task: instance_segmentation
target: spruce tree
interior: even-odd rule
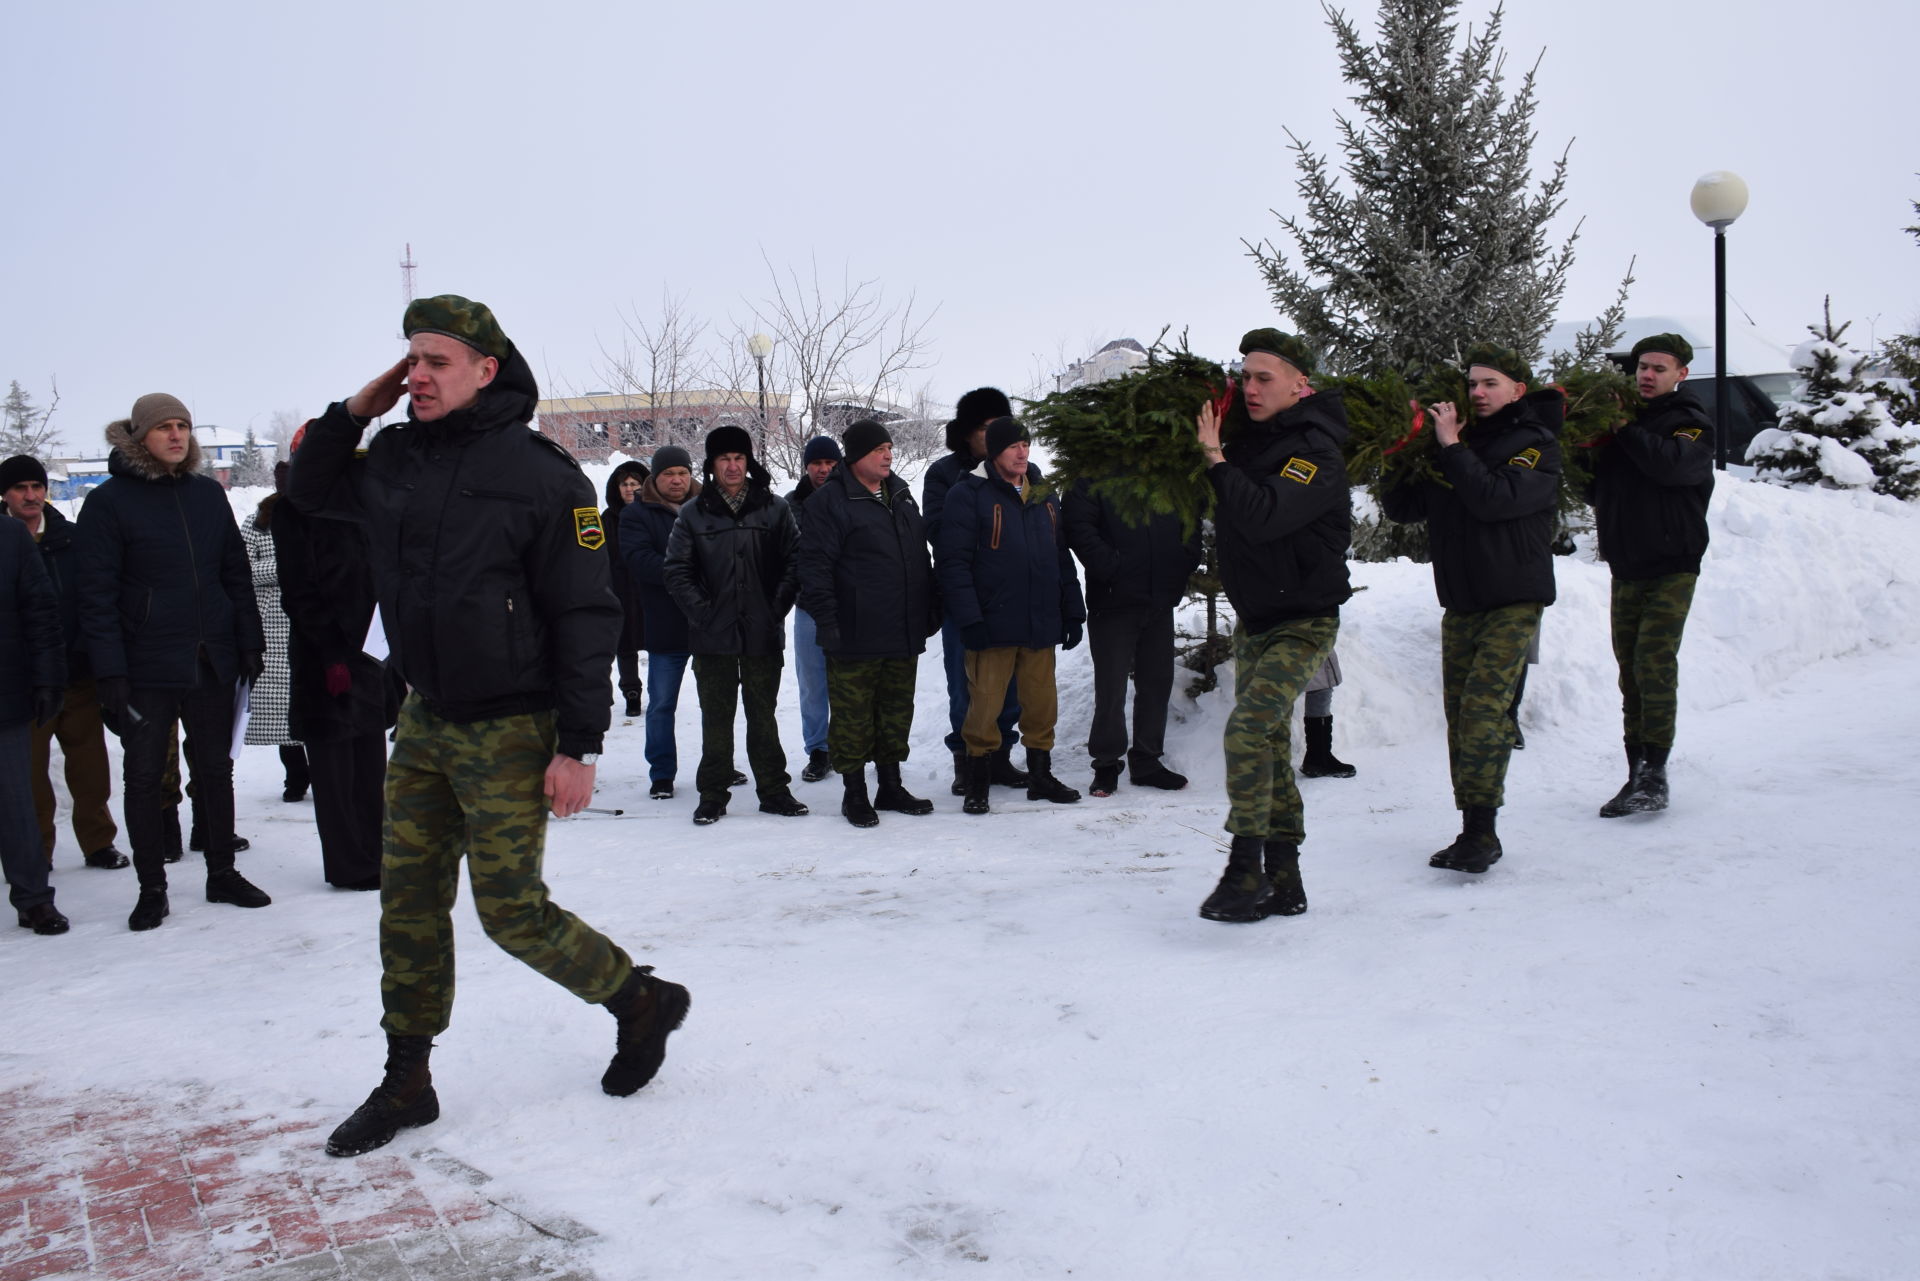
[[[249,427],[246,434],[243,450],[235,459],[230,475],[230,486],[236,488],[269,487],[273,485],[272,467],[266,452],[259,447],[253,429]]]
[[[43,410],[34,403],[30,394],[16,381],[10,381],[9,390],[0,407],[0,458],[22,455],[31,456],[44,461],[58,439],[58,432],[51,427],[52,407]]]
[[[1276,307],[1322,356],[1328,373],[1368,375],[1392,371],[1416,377],[1457,358],[1462,347],[1476,341],[1501,342],[1535,362],[1565,287],[1579,226],[1555,247],[1546,229],[1562,208],[1567,162],[1565,151],[1536,186],[1531,169],[1537,59],[1509,95],[1499,42],[1503,13],[1497,4],[1481,31],[1460,37],[1454,19],[1460,0],[1381,0],[1378,43],[1369,45],[1342,12],[1324,5],[1359,116],[1336,116],[1346,187],[1323,156],[1290,132],[1305,214],[1279,218],[1295,245],[1292,255],[1268,242],[1247,245],[1268,283]]]
[[[1920,460],[1915,455],[1916,433],[1894,422],[1886,404],[1863,375],[1864,357],[1842,341],[1849,324],[1834,325],[1828,299],[1821,326],[1808,326],[1813,337],[1793,353],[1792,364],[1804,376],[1792,399],[1781,406],[1777,426],[1757,434],[1747,452],[1758,479],[1785,486],[1865,489],[1909,500],[1920,494]]]

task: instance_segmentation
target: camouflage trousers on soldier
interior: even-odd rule
[[[1239,626],[1232,637],[1235,666],[1234,705],[1225,725],[1224,743],[1229,812],[1225,828],[1231,834],[1300,843],[1305,837],[1303,809],[1290,759],[1290,730],[1295,701],[1334,648],[1338,630],[1338,618],[1313,618],[1283,624],[1253,635]]]
[[[884,765],[899,764],[908,758],[918,662],[917,658],[843,659],[828,655],[826,662],[830,714],[828,747],[834,771],[844,774],[859,771],[868,761]]]
[[[1504,781],[1514,742],[1514,725],[1509,715],[1514,692],[1546,607],[1534,601],[1475,612],[1447,611],[1442,620],[1443,687],[1451,775],[1456,809],[1478,806],[1498,808],[1504,804]]]
[[[542,785],[556,746],[552,712],[531,713],[464,724],[442,720],[409,695],[402,708],[387,777],[381,900],[383,1030],[394,1035],[433,1036],[449,1024],[455,984],[453,911],[461,861],[465,854],[475,908],[489,937],[511,954],[589,1003],[602,1003],[613,996],[634,968],[626,952],[550,900],[541,875],[548,808]]]
[[[1698,574],[1680,573],[1642,581],[1613,580],[1611,600],[1612,643],[1618,666],[1626,742],[1669,749],[1674,741],[1677,709],[1678,654]]]
[[[734,771],[734,728],[737,708],[744,701],[747,726],[746,750],[758,797],[764,802],[788,794],[790,779],[774,713],[784,658],[779,654],[753,656],[699,654],[692,659],[701,709],[702,751],[695,778],[700,801],[724,804],[730,795],[729,782]]]

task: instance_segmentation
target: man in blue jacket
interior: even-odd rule
[[[1053,776],[1050,765],[1057,718],[1054,647],[1074,648],[1081,641],[1086,613],[1077,576],[1061,522],[1059,500],[1028,460],[1030,437],[1024,423],[1002,416],[985,425],[985,456],[976,470],[961,477],[947,495],[935,544],[937,573],[945,609],[964,642],[969,704],[962,731],[967,753],[966,814],[987,814],[994,754],[1002,747],[998,721],[1010,681],[1018,680],[1021,693],[1020,733],[1026,751],[1028,799],[1072,804],[1081,797]]]
[[[666,587],[665,564],[670,535],[683,504],[698,497],[701,485],[693,478],[690,453],[680,446],[661,446],[652,457],[652,470],[633,501],[621,513],[620,548],[642,606],[644,645],[648,655],[643,751],[648,764],[651,799],[672,799],[677,771],[676,715],[679,696],[691,654],[687,618]]]

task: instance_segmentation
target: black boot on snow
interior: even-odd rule
[[[801,771],[801,781],[810,783],[824,780],[832,771],[830,753],[824,749],[809,752],[808,761]]]
[[[964,795],[963,812],[972,815],[983,815],[990,812],[989,792],[992,780],[993,758],[989,756],[966,757],[966,785]]]
[[[1644,751],[1641,767],[1633,791],[1627,802],[1631,813],[1648,813],[1661,811],[1667,808],[1669,801],[1669,788],[1666,770],[1670,748],[1647,746]]]
[[[967,795],[969,773],[968,756],[965,750],[953,752],[954,777],[950,792],[957,797]]]
[[[601,1081],[605,1094],[624,1097],[632,1094],[652,1080],[663,1061],[666,1037],[681,1026],[690,1007],[690,994],[685,986],[652,977],[651,966],[637,967],[616,994],[605,1003],[618,1021],[616,1052]]]
[[[401,1129],[426,1125],[439,1118],[438,1098],[431,1082],[429,1061],[432,1039],[426,1036],[389,1036],[384,1078],[360,1107],[333,1131],[326,1144],[326,1154],[336,1157],[355,1156],[387,1145]]]
[[[1645,748],[1638,743],[1625,743],[1625,752],[1629,768],[1627,781],[1612,798],[1601,807],[1598,813],[1600,817],[1609,818],[1624,816],[1634,812],[1631,803],[1634,794],[1639,785]]]
[[[1027,796],[1028,800],[1043,800],[1059,804],[1076,803],[1081,799],[1079,791],[1068,787],[1052,775],[1050,767],[1051,752],[1028,748],[1026,778]]]
[[[1300,852],[1297,843],[1268,839],[1263,846],[1264,869],[1273,889],[1273,897],[1269,906],[1270,914],[1288,916],[1302,914],[1307,910],[1308,904],[1299,867]]]
[[[1011,760],[1012,744],[1004,744],[990,757],[991,765],[991,780],[994,785],[1016,788],[1029,787],[1029,775],[1014,765]]]
[[[1473,874],[1484,873],[1502,857],[1503,851],[1495,829],[1497,809],[1487,806],[1467,806],[1464,812],[1463,832],[1449,847],[1434,854],[1429,861],[1430,867]]]
[[[1095,762],[1093,780],[1090,787],[1090,795],[1099,798],[1110,797],[1118,791],[1121,767],[1118,763],[1104,762]]]
[[[879,825],[879,819],[874,807],[869,800],[864,767],[842,774],[844,790],[841,812],[850,824],[859,828],[870,828]]]
[[[171,912],[166,888],[162,886],[157,888],[142,887],[139,892],[136,905],[129,917],[128,926],[131,931],[144,931],[157,928]]]
[[[223,903],[245,908],[260,908],[270,905],[272,901],[268,895],[250,882],[230,865],[221,870],[210,869],[206,883],[206,900],[211,903]]]
[[[913,796],[903,785],[899,763],[875,763],[877,786],[873,801],[873,809],[918,816],[932,814],[934,807],[930,800]]]
[[[1306,745],[1307,749],[1301,760],[1298,772],[1306,778],[1330,777],[1347,778],[1354,777],[1357,772],[1355,767],[1339,760],[1331,751],[1333,719],[1330,715],[1322,717],[1306,717],[1304,721]]]
[[[1205,919],[1231,923],[1252,923],[1263,919],[1272,912],[1273,890],[1263,868],[1263,838],[1256,836],[1233,836],[1227,864],[1219,883],[1199,909],[1199,915]]]

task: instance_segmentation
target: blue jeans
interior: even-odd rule
[[[809,753],[826,750],[829,726],[829,699],[826,670],[826,656],[817,641],[816,623],[806,611],[796,607],[794,611],[794,659],[798,682],[804,748]]]
[[[951,731],[944,739],[949,753],[961,753],[967,750],[962,731],[969,704],[969,689],[965,665],[965,648],[958,627],[949,620],[942,623],[943,659],[949,697],[949,715]],[[1020,713],[1017,681],[1010,678],[1003,708],[997,720],[1003,750],[1011,748],[1019,738],[1016,728]]]
[[[676,777],[677,759],[675,735],[675,718],[679,693],[690,657],[688,653],[648,652],[647,699],[644,719],[645,753],[651,782],[672,782]]]

